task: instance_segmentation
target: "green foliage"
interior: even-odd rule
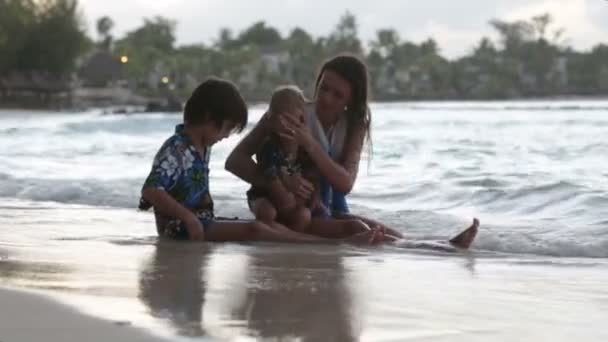
[[[281,44],[282,40],[280,33],[274,28],[266,26],[265,22],[261,21],[255,23],[240,34],[238,38],[235,43],[239,46],[246,45],[262,46],[271,47],[276,47]]]
[[[86,49],[88,40],[85,35],[76,0],[51,0],[43,1],[21,0],[1,0],[0,5],[0,49],[2,53],[0,57],[0,70],[11,71],[42,71],[57,74],[61,74],[74,70],[76,60]]]
[[[277,29],[260,20],[238,33],[226,28],[221,29],[212,45],[175,46],[176,22],[160,16],[144,19],[143,24],[116,41],[111,33],[114,23],[110,17],[99,18],[96,23],[98,37],[97,48],[108,52],[118,61],[125,57],[121,73],[135,91],[148,95],[167,95],[167,91],[186,97],[197,83],[211,75],[228,78],[235,82],[249,99],[266,100],[271,89],[282,83],[296,83],[312,96],[315,73],[324,59],[339,53],[348,52],[365,58],[370,70],[372,91],[376,99],[475,98],[505,98],[562,94],[605,94],[608,90],[608,45],[601,44],[586,52],[576,52],[563,45],[564,28],[555,28],[551,15],[543,14],[524,20],[514,21],[492,20],[490,24],[499,36],[496,42],[484,37],[467,56],[451,61],[444,58],[436,41],[431,38],[421,42],[405,41],[396,30],[389,28],[379,29],[366,50],[358,36],[358,22],[350,12],[345,12],[331,32],[325,37],[314,37],[301,28],[295,28],[284,37]],[[83,30],[76,0],[0,0],[0,72],[42,71],[66,75],[73,71],[77,57],[87,57],[83,54],[92,43]]]
[[[0,0],[0,52],[0,71],[15,70],[18,61],[22,55],[21,52],[27,44],[28,35],[23,33],[27,32],[34,26],[36,19],[34,11],[34,5],[33,1]]]
[[[144,86],[147,77],[151,71],[164,71],[174,58],[175,49],[174,48],[176,23],[171,20],[159,16],[152,18],[145,18],[142,26],[132,31],[128,32],[124,38],[115,42],[114,53],[118,58],[124,56],[128,57],[128,62],[125,66],[126,75],[132,79],[139,86]],[[168,71],[164,74],[158,76],[158,83],[162,77],[168,76]]]
[[[99,45],[101,49],[108,51],[110,50],[112,45],[113,37],[110,32],[114,26],[114,23],[112,19],[106,16],[105,16],[98,19],[96,25],[97,32],[100,38]]]
[[[348,10],[340,19],[338,23],[327,39],[324,44],[325,46],[326,55],[330,56],[338,53],[347,52],[357,55],[363,55],[363,50],[361,42],[358,37],[358,27],[356,19]]]
[[[127,33],[126,37],[125,37],[116,43],[124,47],[128,47],[134,50],[142,48],[152,49],[165,54],[173,52],[175,39],[175,33],[176,22],[172,20],[158,16],[153,18],[145,18],[143,26]]]

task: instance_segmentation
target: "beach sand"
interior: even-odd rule
[[[95,341],[104,342],[111,341],[115,342],[128,341],[163,341],[163,340],[139,329],[131,327],[129,322],[123,321],[109,321],[83,314],[72,307],[62,304],[43,295],[28,292],[5,289],[0,289],[0,342],[29,342],[36,341],[59,342],[68,342]]]

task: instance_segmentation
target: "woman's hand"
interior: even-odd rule
[[[296,143],[300,146],[305,146],[311,142],[312,137],[306,124],[297,118],[303,117],[304,113],[301,112],[297,113],[280,113],[273,118],[273,127],[276,133],[281,137],[286,140]]]
[[[310,198],[314,190],[314,187],[311,182],[310,182],[297,173],[293,175],[288,175],[284,176],[283,181],[286,187],[291,193],[295,194],[299,202],[304,202]]]

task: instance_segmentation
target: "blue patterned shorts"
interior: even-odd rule
[[[161,237],[168,238],[178,240],[189,240],[189,234],[185,223],[178,219],[171,219],[159,230],[159,234]],[[196,214],[204,229],[206,232],[215,219],[213,213],[208,211],[200,211],[195,213]]]

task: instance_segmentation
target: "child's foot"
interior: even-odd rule
[[[469,227],[453,238],[449,240],[450,244],[458,248],[464,249],[468,249],[474,240],[477,234],[479,225],[479,220],[476,218],[473,219],[473,224]]]

